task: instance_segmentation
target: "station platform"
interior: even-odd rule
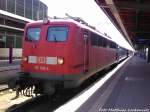
[[[19,59],[17,60],[13,60],[13,62],[11,63],[9,63],[9,60],[0,60],[0,72],[3,71],[14,69],[19,69],[20,67],[21,60]]]
[[[146,60],[144,60],[138,57],[133,56],[125,63],[123,67],[112,76],[108,81],[91,96],[83,105],[78,108],[77,112],[150,112],[150,63],[147,63]]]
[[[0,67],[5,67],[9,66],[20,65],[21,61],[21,59],[16,59],[11,62],[13,63],[9,63],[9,60],[0,60]]]
[[[3,84],[7,84],[7,83],[12,77],[16,77],[17,73],[18,71],[19,73],[20,67],[20,62],[22,61],[18,60],[13,60],[12,64],[11,62],[10,64],[8,60],[0,60],[0,85]]]

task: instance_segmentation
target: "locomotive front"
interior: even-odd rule
[[[31,23],[27,24],[25,29],[23,41],[23,49],[21,69],[21,73],[18,73],[18,77],[14,80],[10,82],[9,87],[17,89],[18,92],[24,90],[29,90],[29,88],[34,88],[34,93],[47,94],[52,94],[54,93],[56,88],[71,88],[77,85],[71,80],[77,79],[75,75],[71,75],[74,74],[79,74],[81,70],[72,68],[71,67],[73,63],[73,58],[78,54],[74,52],[78,50],[74,46],[75,35],[74,32],[76,31],[76,27],[75,24],[68,22],[57,22],[47,21],[45,22],[39,22]],[[81,63],[83,61],[77,60]],[[28,96],[30,95],[25,95]]]

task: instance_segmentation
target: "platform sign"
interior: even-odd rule
[[[150,44],[150,39],[137,39],[136,42],[138,44]]]

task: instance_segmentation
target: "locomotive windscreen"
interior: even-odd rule
[[[67,40],[68,32],[68,27],[62,26],[52,26],[48,28],[48,33],[47,40],[49,41],[53,41],[58,42],[56,41],[61,42],[62,42]]]
[[[28,28],[27,33],[27,38],[25,38],[29,41],[38,41],[40,39],[40,35],[41,29],[39,28]]]

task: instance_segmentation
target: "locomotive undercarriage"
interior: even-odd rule
[[[55,93],[56,89],[58,89],[62,88],[63,84],[63,82],[61,81],[49,81],[41,80],[34,78],[30,77],[30,74],[28,73],[24,73],[20,72],[19,74],[18,72],[18,76],[10,80],[8,83],[9,88],[10,88],[15,91],[16,91],[16,96],[12,99],[14,99],[18,98],[20,93],[24,95],[25,96],[30,97],[37,96],[39,94],[46,94],[51,95]]]
[[[56,92],[60,90],[72,88],[75,88],[81,85],[82,83],[83,82],[94,74],[102,70],[103,69],[108,67],[116,63],[117,62],[115,62],[108,64],[109,65],[103,67],[99,67],[95,69],[89,71],[85,73],[77,74],[64,75],[54,74],[34,73],[28,73],[20,72],[17,77],[9,81],[8,86],[9,84],[9,87],[15,91],[16,91],[16,99],[19,95],[19,93],[21,93],[25,96],[35,96],[39,94],[45,94],[52,95]]]

